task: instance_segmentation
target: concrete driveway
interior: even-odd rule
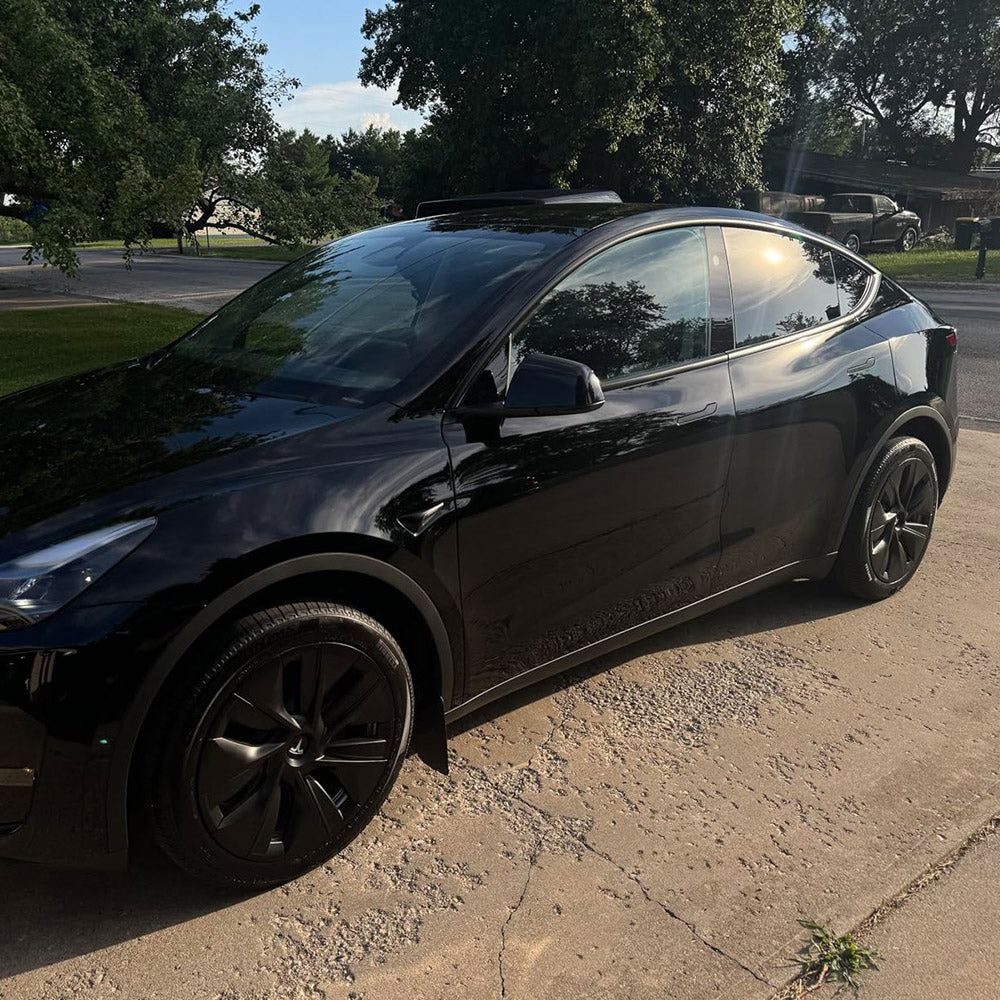
[[[0,996],[8,1000],[85,996],[90,999],[259,1000],[266,998],[562,998],[599,997],[764,1000],[787,978],[800,916],[851,927],[1000,812],[1000,615],[995,598],[1000,586],[1000,435],[966,430],[955,482],[941,510],[932,546],[914,583],[887,603],[861,606],[809,583],[785,586],[678,628],[480,712],[454,734],[448,779],[409,759],[381,815],[346,854],[286,888],[243,900],[209,895],[145,854],[128,875],[85,875],[0,863]]]

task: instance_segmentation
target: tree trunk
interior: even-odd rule
[[[184,241],[183,232],[180,230],[178,230],[177,235],[177,239],[178,253],[183,256],[184,250]]]
[[[969,173],[973,168],[978,145],[979,132],[983,122],[970,115],[964,96],[956,92],[953,125],[953,140],[949,158],[950,168],[959,173]]]

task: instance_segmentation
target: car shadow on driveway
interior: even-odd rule
[[[248,897],[208,890],[180,873],[142,838],[138,839],[127,871],[95,873],[60,870],[42,865],[0,862],[0,980],[62,962],[235,906]],[[845,613],[859,607],[857,601],[838,596],[818,584],[802,582],[784,585],[649,638],[516,693],[472,714],[451,728],[452,735],[471,730],[478,725],[635,658],[691,644],[727,640]]]
[[[74,958],[239,904],[245,896],[227,895],[206,888],[187,877],[142,840],[133,850],[133,857],[126,871],[91,872],[60,869],[44,865],[0,860],[0,996],[4,996],[3,979]]]
[[[865,605],[858,600],[838,593],[822,582],[803,580],[781,585],[643,639],[490,703],[449,726],[450,737],[468,731],[485,722],[497,719],[521,706],[546,697],[569,686],[579,683],[638,657],[685,646],[743,637],[847,613]]]

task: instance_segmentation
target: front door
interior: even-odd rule
[[[905,220],[899,213],[898,208],[892,200],[885,196],[878,195],[873,198],[875,212],[873,234],[873,240],[879,242],[895,242],[901,238],[905,225]]]
[[[466,632],[466,700],[570,653],[676,609],[708,594],[719,553],[719,526],[729,463],[734,408],[724,352],[712,357],[712,269],[723,275],[725,263],[702,228],[683,228],[636,236],[594,256],[557,284],[502,345],[475,385],[481,402],[484,385],[500,399],[518,361],[534,351],[590,364],[602,381],[607,402],[594,412],[564,416],[510,418],[484,427],[481,419],[445,419],[444,432],[451,456],[457,508],[461,589]]]

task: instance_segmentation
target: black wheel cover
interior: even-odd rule
[[[206,830],[223,850],[240,859],[264,862],[310,854],[337,837],[376,792],[396,760],[392,737],[397,725],[393,695],[382,671],[364,651],[339,642],[311,642],[292,646],[242,672],[235,683],[222,690],[209,707],[196,738],[195,778],[198,804]]]
[[[919,561],[929,540],[936,506],[936,492],[931,471],[920,458],[913,456],[900,463],[888,476],[872,508],[868,523],[869,566],[876,579],[890,586],[894,586],[909,578]]]

